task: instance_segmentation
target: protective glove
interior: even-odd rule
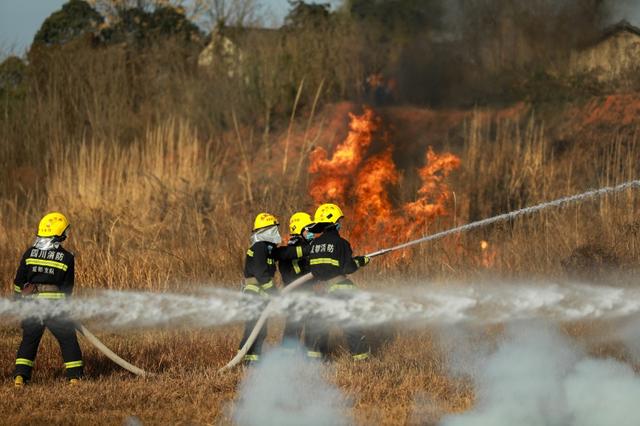
[[[21,294],[23,296],[28,296],[37,293],[37,286],[34,284],[28,283],[23,286]]]
[[[367,256],[357,256],[353,258],[358,267],[362,267],[367,265],[370,261],[370,258]]]

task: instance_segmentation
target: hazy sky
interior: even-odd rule
[[[0,53],[9,51],[20,54],[30,45],[37,30],[45,19],[53,12],[60,9],[66,0],[0,0]],[[281,21],[288,11],[289,5],[287,0],[258,0],[262,5],[263,17],[265,22]],[[334,5],[338,4],[340,0],[324,0],[319,3],[330,3]]]

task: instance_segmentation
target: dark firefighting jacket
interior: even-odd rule
[[[310,245],[302,236],[297,235],[291,237],[287,245],[277,249],[278,268],[282,277],[283,282],[285,286],[289,284],[309,272],[308,255],[309,255]]]
[[[56,249],[44,250],[38,249],[33,247],[28,249],[23,255],[14,280],[14,289],[15,293],[21,293],[26,284],[32,284],[46,286],[46,290],[38,292],[37,297],[42,298],[59,299],[71,294],[74,286],[74,255],[60,246]],[[53,285],[59,289],[56,291]]]
[[[246,255],[244,274],[245,280],[244,290],[259,293],[271,293],[274,286],[273,280],[276,270],[276,261],[283,262],[293,262],[293,260],[300,260],[307,255],[309,249],[297,246],[290,246],[278,247],[274,244],[269,242],[257,242],[248,249]]]
[[[338,289],[341,286],[353,286],[352,282],[344,277],[354,272],[358,269],[358,265],[354,259],[352,249],[348,241],[340,236],[338,230],[333,226],[324,231],[321,236],[314,239],[311,243],[311,247],[309,257],[310,270],[314,277],[322,281],[330,281],[332,287],[328,290]],[[340,281],[340,277],[344,278]]]
[[[267,292],[271,292],[274,287],[273,278],[276,271],[275,251],[277,247],[274,243],[260,241],[252,245],[246,252],[244,272],[245,282],[244,290],[258,293]]]

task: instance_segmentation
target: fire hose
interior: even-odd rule
[[[77,322],[76,328],[86,340],[113,362],[124,369],[136,375],[143,376],[143,377],[152,375],[151,374],[128,362],[116,354],[105,345],[83,325]]]
[[[640,189],[640,180],[634,180],[612,187],[607,187],[589,191],[583,193],[562,198],[506,213],[453,228],[413,240],[391,247],[379,250],[365,256],[372,258],[427,242],[434,241],[457,233],[464,232],[477,228],[531,214],[553,207],[558,207],[611,193],[620,192],[629,189]],[[232,360],[218,371],[223,372],[237,365],[244,357],[254,342],[267,320],[275,303],[271,300],[259,317],[257,322],[245,343]],[[279,293],[284,295],[294,290],[311,279],[313,274],[309,273],[293,281]]]

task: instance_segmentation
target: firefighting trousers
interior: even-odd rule
[[[268,332],[267,324],[265,323],[254,342],[249,349],[244,357],[244,361],[247,362],[258,361],[262,350],[262,346]],[[244,345],[256,324],[258,320],[253,320],[245,322],[244,332],[239,347],[240,350]]]
[[[329,325],[321,318],[312,318],[307,322],[305,330],[305,344],[308,349],[308,357],[313,358],[322,358],[326,356],[328,349]],[[369,358],[370,352],[370,346],[365,333],[361,327],[350,327],[341,328],[353,359],[356,360],[363,360]],[[351,291],[337,291],[329,293],[330,297],[339,298],[347,298],[351,297]],[[355,285],[351,287],[355,290]]]
[[[307,349],[310,348],[307,337],[308,332],[306,331],[313,324],[313,318],[309,316],[302,318],[295,318],[292,316],[288,316],[285,321],[285,324],[282,341],[282,346],[286,349],[295,349],[299,348],[301,338],[304,330],[305,336],[305,340],[304,344]],[[305,288],[296,290],[296,292],[311,292],[311,288],[308,284]]]
[[[283,347],[288,348],[296,348],[301,338],[304,327],[304,324],[300,321],[295,321],[291,318],[287,318],[285,324],[282,343]]]
[[[285,323],[282,344],[285,349],[295,349],[299,347],[301,338],[304,330],[304,347],[308,350],[313,349],[316,338],[321,332],[316,325],[320,323],[313,318],[306,318],[300,321],[296,321],[290,318],[287,318]],[[326,345],[319,344],[321,346],[326,347]]]
[[[16,364],[14,372],[14,377],[19,375],[28,380],[31,378],[31,374],[35,361],[40,341],[46,327],[50,330],[59,343],[66,371],[66,378],[80,378],[83,374],[83,367],[82,354],[77,339],[75,326],[73,322],[67,318],[61,317],[43,319],[27,318],[22,323],[23,337],[17,352],[16,359]]]
[[[249,362],[258,361],[261,353],[263,343],[268,333],[267,323],[265,323],[254,342],[249,349],[244,357],[244,362]],[[263,308],[264,309],[268,303],[269,294],[273,289],[272,281],[266,284],[261,286],[249,282],[243,289],[243,294],[252,294],[262,298]],[[238,349],[240,349],[244,346],[257,322],[257,319],[245,322],[244,332]]]

